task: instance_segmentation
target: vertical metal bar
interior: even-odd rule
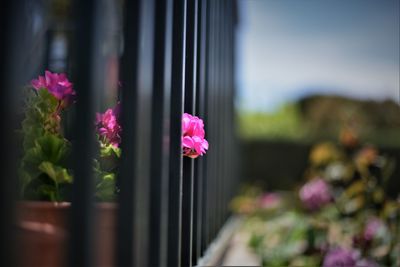
[[[232,98],[230,98],[229,77],[229,67],[228,63],[229,57],[229,48],[225,50],[225,57],[224,64],[225,76],[226,98],[225,110],[226,118],[225,116],[226,121],[225,134],[230,136],[234,134],[234,132],[231,132],[229,128],[230,127],[229,114],[229,110],[230,102],[234,102]],[[229,192],[229,163],[230,155],[225,160],[225,177],[224,179],[225,185],[223,186],[227,188],[224,195],[224,217],[225,221],[228,217],[229,205],[229,200],[228,196]],[[225,1],[225,18],[224,27],[223,31],[225,32],[224,45],[228,46],[232,45],[228,42],[229,29],[228,27],[229,19],[229,11],[230,1]],[[225,141],[226,149],[225,153],[230,153],[229,138]]]
[[[215,50],[214,57],[215,70],[214,85],[214,92],[213,115],[214,122],[213,122],[215,133],[215,141],[217,146],[216,153],[214,163],[213,178],[215,182],[214,197],[214,219],[212,235],[211,240],[213,241],[215,239],[219,226],[220,204],[219,200],[220,196],[220,176],[219,178],[220,170],[220,154],[221,150],[220,129],[220,120],[221,114],[219,114],[220,110],[219,102],[220,100],[220,64],[219,60],[220,56],[219,45],[220,33],[219,29],[220,11],[219,7],[221,0],[217,0],[216,3],[215,18],[214,25],[215,29],[214,50]]]
[[[194,114],[196,109],[196,91],[197,57],[197,30],[198,0],[188,1],[187,8],[186,31],[186,52],[185,75],[185,86],[184,111],[191,114]],[[195,163],[193,159],[185,157],[183,160],[183,174],[182,219],[182,249],[181,262],[182,266],[192,266],[192,253],[193,231],[193,210],[194,180],[194,173]]]
[[[233,126],[233,109],[232,109],[234,101],[233,94],[233,90],[231,81],[233,77],[231,76],[231,72],[230,70],[234,67],[230,65],[233,64],[231,56],[233,56],[231,52],[233,45],[231,38],[231,31],[233,22],[232,19],[232,2],[227,0],[227,7],[226,14],[227,12],[226,30],[227,34],[226,41],[229,45],[226,54],[227,58],[226,61],[227,69],[226,67],[228,98],[230,101],[227,105],[227,116],[228,124],[227,129],[231,134],[227,142],[229,156],[228,159],[227,174],[227,178],[228,188],[226,197],[227,205],[229,205],[231,197],[232,192],[233,176],[235,173],[233,170],[233,164],[232,159],[233,157],[232,136],[235,135],[235,130]],[[229,209],[226,214],[229,215]]]
[[[230,55],[230,65],[232,66],[230,69],[230,74],[231,90],[232,98],[234,98],[236,88],[235,87],[235,70],[233,66],[235,66],[235,56],[234,58],[235,50],[235,40],[234,36],[235,26],[237,18],[237,3],[232,1],[231,6],[231,19],[230,40],[231,44]],[[238,161],[239,157],[238,150],[238,142],[235,134],[230,138],[232,138],[232,146],[233,151],[232,156],[232,163],[235,168],[235,172],[233,176],[234,182],[233,190],[231,194],[231,199],[238,190],[238,183],[240,178],[239,173],[239,168]],[[233,130],[233,123],[235,114],[234,113],[234,106],[232,101],[231,106],[232,119],[231,117],[232,125]]]
[[[15,203],[17,183],[18,179],[17,172],[17,141],[15,138],[15,129],[17,129],[17,122],[16,113],[19,95],[18,88],[21,87],[20,81],[23,68],[23,44],[21,36],[22,31],[20,29],[23,24],[20,20],[18,15],[23,9],[24,1],[21,0],[17,1],[2,1],[0,8],[0,33],[4,40],[0,44],[0,80],[2,91],[2,95],[0,98],[0,112],[3,122],[1,128],[1,133],[0,142],[2,149],[7,152],[7,157],[3,157],[0,165],[2,172],[0,180],[0,209],[3,215],[0,221],[0,266],[14,266],[16,253],[15,246]]]
[[[230,24],[229,22],[230,27],[229,34],[230,32],[229,41],[231,44],[229,52],[229,60],[230,58],[229,65],[231,66],[229,70],[230,72],[229,76],[230,78],[230,91],[232,101],[235,97],[235,67],[234,69],[235,63],[235,33],[234,35],[236,20],[237,4],[235,0],[235,2],[231,2],[230,9]],[[230,197],[231,199],[238,190],[238,185],[240,177],[239,175],[240,171],[238,163],[238,143],[235,134],[231,136],[231,146],[232,151],[231,156],[231,163],[233,167],[234,165],[232,176],[231,175],[232,183]],[[235,132],[234,124],[235,116],[234,104],[233,100],[230,104],[230,108],[231,118],[230,117],[231,125],[230,129],[234,134]]]
[[[216,235],[222,226],[223,222],[224,209],[223,202],[224,187],[223,186],[225,162],[225,140],[224,136],[225,122],[225,115],[224,110],[226,98],[225,91],[223,60],[224,60],[224,50],[223,43],[225,32],[223,32],[222,26],[225,19],[224,14],[224,0],[219,0],[218,23],[218,32],[219,30],[218,39],[218,66],[219,72],[218,101],[218,122],[219,128],[218,126],[219,134],[218,132],[220,146],[219,157],[218,179],[219,183],[218,198],[218,222]]]
[[[171,55],[172,25],[172,0],[156,0],[155,12],[154,69],[154,79],[152,113],[152,122],[151,138],[152,142],[151,153],[151,167],[150,174],[151,178],[150,195],[149,242],[148,256],[149,266],[167,266],[167,238],[168,206],[168,173],[169,151],[168,143],[169,137],[170,95],[171,85]]]
[[[229,137],[227,140],[228,154],[227,163],[226,170],[227,168],[226,179],[227,186],[226,199],[226,211],[225,216],[228,217],[230,213],[230,204],[231,184],[232,177],[234,174],[233,169],[232,158],[233,150],[231,141],[233,136],[236,130],[233,125],[232,117],[234,100],[232,92],[233,90],[232,86],[231,81],[230,69],[233,68],[231,60],[231,56],[230,51],[233,46],[232,40],[230,38],[231,32],[230,32],[232,24],[231,17],[231,10],[232,2],[227,0],[226,21],[225,29],[226,33],[226,41],[228,48],[226,51],[226,62],[225,60],[226,68],[226,72],[227,100],[228,98],[227,107],[227,132],[230,133]]]
[[[203,42],[202,53],[202,59],[204,66],[202,70],[203,75],[201,79],[202,83],[201,89],[201,95],[200,95],[203,99],[202,103],[203,115],[204,122],[208,140],[211,146],[210,134],[208,120],[208,107],[209,103],[208,98],[210,83],[209,84],[210,68],[210,59],[209,55],[211,47],[210,44],[210,17],[211,3],[207,0],[203,0],[203,4],[202,7],[204,7],[202,18],[204,19],[203,25],[204,25],[202,41]],[[209,221],[209,202],[208,193],[209,195],[208,186],[209,183],[208,178],[209,169],[208,164],[209,155],[202,160],[202,190],[201,194],[202,202],[201,214],[202,212],[201,221],[201,231],[200,254],[204,252],[206,248],[208,243]],[[198,107],[202,107],[199,104]]]
[[[182,225],[181,244],[182,248],[181,253],[181,266],[186,267],[191,267],[192,265],[191,259],[192,251],[192,241],[193,209],[193,188],[194,166],[194,160],[190,158],[186,157],[183,160],[183,175],[182,198]]]
[[[213,217],[213,194],[215,181],[213,181],[213,168],[214,164],[216,147],[214,147],[215,142],[214,135],[213,115],[212,110],[213,104],[214,76],[215,78],[214,67],[214,18],[215,2],[210,0],[207,5],[208,9],[207,11],[208,15],[207,34],[207,81],[206,97],[205,95],[206,101],[205,123],[208,127],[207,131],[208,135],[208,140],[211,146],[210,151],[206,159],[204,200],[206,201],[205,209],[204,234],[204,244],[203,249],[206,249],[211,240]]]
[[[223,186],[225,162],[225,140],[224,136],[225,124],[225,113],[224,111],[226,99],[225,100],[226,95],[225,94],[226,90],[224,80],[224,70],[223,66],[224,58],[224,50],[223,43],[225,32],[223,32],[222,26],[225,19],[224,14],[224,0],[220,0],[219,21],[219,26],[218,24],[219,32],[219,39],[218,43],[219,51],[219,85],[219,102],[218,106],[221,113],[218,125],[220,125],[219,130],[219,141],[221,142],[220,159],[219,157],[221,167],[219,170],[219,204],[218,231],[222,226],[223,222],[224,208],[223,198],[224,188]]]
[[[165,104],[164,108],[165,112],[164,121],[165,128],[167,128],[169,132],[165,132],[165,135],[163,139],[163,145],[165,148],[164,152],[165,156],[165,169],[163,172],[165,177],[164,184],[164,190],[165,200],[163,201],[162,208],[163,212],[166,216],[166,223],[162,225],[161,245],[163,245],[161,252],[161,266],[166,266],[168,263],[168,235],[169,197],[169,185],[170,173],[169,169],[170,157],[170,137],[171,139],[170,130],[171,107],[172,75],[172,63],[173,25],[173,7],[174,3],[173,0],[168,0],[168,4],[167,8],[168,12],[167,17],[167,26],[165,43],[166,43],[165,50],[166,48],[166,57],[164,65],[165,71],[164,75],[165,77],[164,81],[165,93]]]
[[[75,63],[73,70],[72,75],[79,100],[76,104],[76,115],[74,123],[75,139],[75,143],[73,149],[73,156],[74,182],[72,190],[71,221],[71,237],[69,247],[70,255],[69,262],[69,266],[92,266],[93,246],[92,239],[93,241],[93,209],[92,205],[93,191],[93,171],[92,166],[95,148],[94,131],[93,122],[95,118],[95,102],[93,98],[95,95],[95,89],[93,85],[93,51],[94,45],[95,25],[96,1],[75,1],[74,6],[74,11],[76,15],[76,33],[74,41]]]
[[[226,70],[225,61],[226,45],[225,40],[226,32],[224,26],[226,19],[225,5],[226,1],[223,0],[221,6],[221,20],[220,24],[221,38],[220,43],[221,61],[220,66],[221,70],[221,91],[222,89],[221,103],[222,115],[223,113],[221,128],[221,140],[223,147],[221,152],[222,156],[221,161],[222,168],[221,169],[221,196],[220,203],[221,201],[220,228],[225,221],[225,205],[224,196],[226,192],[226,186],[225,182],[226,172],[226,162],[227,158],[226,156],[227,150],[226,141],[227,137],[226,126],[226,106],[228,101],[227,96],[226,76],[225,74]]]
[[[140,12],[140,34],[139,61],[137,95],[136,111],[137,121],[136,129],[137,133],[137,149],[135,152],[136,173],[134,174],[136,195],[135,204],[135,238],[134,265],[138,267],[148,266],[148,257],[149,235],[149,214],[150,184],[150,174],[151,164],[150,159],[151,141],[150,137],[151,131],[153,81],[154,35],[154,14],[155,16],[154,0],[142,0]]]
[[[117,261],[117,266],[133,266],[134,242],[135,235],[134,228],[134,215],[135,192],[134,187],[135,183],[134,178],[134,174],[136,169],[135,162],[135,154],[137,133],[135,128],[137,117],[132,115],[136,113],[135,104],[137,101],[137,91],[139,47],[140,6],[140,1],[126,1],[123,16],[124,22],[123,26],[124,40],[123,47],[124,49],[120,64],[121,68],[120,79],[123,84],[123,89],[121,93],[121,122],[123,130],[122,135],[122,142],[121,146],[122,150],[120,172],[117,183],[120,189],[119,200],[118,198],[119,206],[117,217],[117,241],[115,253]]]
[[[169,195],[169,208],[168,231],[168,266],[172,266],[181,267],[181,229],[182,225],[181,221],[182,203],[182,162],[181,139],[181,121],[183,110],[184,91],[185,79],[185,50],[186,28],[186,0],[175,0],[173,10],[173,37],[172,60],[172,73],[171,106],[170,142]]]
[[[235,53],[234,49],[235,45],[234,41],[234,32],[233,7],[235,4],[235,2],[229,2],[227,11],[228,15],[228,27],[227,32],[228,34],[227,41],[230,45],[227,51],[227,59],[228,57],[227,65],[229,66],[227,76],[228,74],[228,79],[229,97],[230,101],[228,107],[228,112],[229,116],[228,118],[229,122],[229,126],[228,130],[232,133],[230,136],[228,145],[230,149],[229,152],[230,155],[229,160],[229,165],[233,167],[228,167],[229,172],[228,175],[229,182],[228,203],[230,202],[235,193],[234,190],[234,177],[235,175],[239,176],[237,166],[234,161],[234,156],[236,153],[234,139],[236,131],[234,121],[234,100],[235,96],[234,91],[234,65],[234,59]]]
[[[207,2],[206,0],[198,1],[198,23],[197,54],[197,69],[196,88],[197,86],[196,95],[196,113],[202,118],[204,118],[205,110],[205,98],[206,72],[206,44]],[[204,201],[203,197],[204,179],[204,173],[205,162],[203,158],[197,159],[197,165],[195,169],[194,184],[194,203],[193,228],[193,245],[192,264],[196,264],[198,259],[201,255],[202,233],[203,211]]]
[[[209,162],[209,169],[210,173],[208,177],[209,183],[209,187],[208,189],[210,193],[209,199],[210,225],[210,229],[208,239],[208,243],[210,244],[214,238],[217,212],[216,209],[217,191],[216,168],[216,163],[219,146],[217,135],[217,131],[216,116],[219,116],[216,112],[216,91],[217,83],[216,85],[218,75],[217,70],[216,58],[217,58],[216,52],[217,29],[216,30],[217,10],[218,0],[213,1],[211,12],[211,25],[210,40],[211,44],[210,55],[210,68],[211,72],[210,76],[209,101],[210,100],[208,114],[209,112],[209,117],[210,139],[213,144],[214,148],[214,152],[210,154],[208,158]]]
[[[207,55],[208,59],[208,66],[207,89],[206,93],[207,101],[207,107],[205,119],[206,123],[208,126],[208,140],[210,144],[214,145],[213,132],[212,118],[211,114],[210,109],[212,105],[212,99],[211,97],[213,88],[213,84],[212,80],[214,75],[213,72],[213,62],[212,58],[213,46],[213,16],[214,6],[213,1],[208,1],[209,11],[208,38],[208,45],[209,47]],[[211,170],[213,161],[212,158],[214,153],[209,153],[206,159],[206,187],[205,191],[206,207],[206,217],[205,248],[207,247],[210,241],[210,238],[212,226],[212,194],[213,182],[211,178],[212,174]],[[210,150],[211,151],[215,149],[213,146]]]
[[[125,11],[125,39],[124,54],[121,61],[122,101],[122,124],[123,130],[121,171],[119,180],[120,192],[119,202],[120,206],[117,225],[118,229],[118,235],[117,254],[118,266],[148,266],[149,224],[150,174],[151,127],[152,111],[153,76],[154,17],[155,8],[153,0],[141,1],[127,1]]]
[[[227,142],[228,136],[233,133],[227,132],[228,123],[227,118],[227,107],[229,104],[229,89],[227,83],[226,75],[228,66],[227,67],[226,62],[227,56],[226,56],[229,44],[226,41],[227,33],[226,29],[227,15],[227,2],[228,1],[224,0],[222,4],[222,11],[221,18],[222,16],[221,29],[221,55],[222,59],[221,66],[221,74],[222,84],[223,88],[222,107],[223,118],[222,135],[223,148],[221,162],[222,167],[221,182],[222,186],[221,195],[221,225],[225,222],[226,218],[227,202],[226,203],[227,186],[226,182],[227,168],[227,161],[228,157],[227,155],[229,147],[227,146]]]
[[[221,138],[221,134],[223,125],[221,122],[223,117],[222,108],[222,97],[223,87],[222,80],[221,57],[222,59],[221,42],[222,33],[220,27],[222,18],[221,5],[222,0],[217,0],[216,3],[217,7],[216,14],[216,41],[215,39],[216,59],[216,86],[215,90],[216,98],[215,108],[216,110],[215,114],[216,114],[215,118],[217,145],[218,143],[217,159],[218,163],[215,170],[216,188],[216,210],[215,221],[213,233],[213,238],[215,238],[218,232],[219,228],[221,224],[221,189],[222,191],[221,182],[222,178],[221,174],[223,167],[221,164],[224,156],[222,153],[223,151],[223,139]]]

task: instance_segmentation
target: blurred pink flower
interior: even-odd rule
[[[331,250],[325,255],[323,263],[323,267],[356,267],[356,263],[359,257],[359,253],[355,251],[350,249],[340,248],[336,248]]]
[[[259,197],[259,206],[264,209],[272,209],[277,208],[280,204],[282,200],[280,195],[277,193],[275,193],[271,192],[273,193],[266,193]]]
[[[381,227],[384,227],[384,222],[380,219],[375,217],[371,217],[373,218],[368,219],[365,227],[364,230],[363,236],[366,241],[370,241],[375,238],[378,232]]]
[[[37,90],[42,89],[47,89],[47,85],[46,80],[43,76],[39,76],[38,79],[35,79],[31,81],[31,85]]]
[[[62,107],[66,107],[72,103],[75,99],[76,93],[73,89],[72,83],[68,80],[65,74],[52,73],[49,71],[45,71],[45,76],[39,76],[38,79],[31,80],[31,85],[37,90],[43,89],[47,89],[55,98],[62,102],[61,105]]]
[[[332,200],[332,198],[329,186],[322,178],[317,178],[312,180],[307,183],[300,189],[299,196],[301,200],[306,207],[311,210],[317,210]]]
[[[96,125],[98,133],[103,142],[108,143],[114,146],[114,147],[118,147],[121,141],[120,133],[122,129],[117,120],[116,111],[115,109],[107,109],[105,113],[97,113],[96,116]]]
[[[204,155],[208,149],[209,145],[206,139],[204,139],[205,136],[204,125],[203,121],[199,118],[186,113],[184,113],[182,119],[182,143],[183,155],[193,158]]]
[[[378,262],[377,264],[374,260],[365,258],[363,259],[358,260],[355,267],[379,267]]]

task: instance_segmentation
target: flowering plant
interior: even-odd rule
[[[49,71],[45,71],[45,76],[40,76],[36,79],[32,80],[31,83],[32,87],[37,90],[45,89],[56,98],[59,102],[59,107],[66,107],[70,105],[75,99],[76,95],[75,91],[73,89],[72,84],[67,78],[65,74],[52,73]]]
[[[118,162],[121,154],[121,150],[119,146],[121,141],[120,132],[121,134],[122,129],[118,121],[120,107],[119,102],[114,109],[108,109],[103,113],[96,113],[96,127],[100,154],[99,158],[94,160],[94,166],[96,177],[96,199],[104,201],[109,201],[114,200],[117,190],[116,185],[115,187],[116,174],[118,170]]]
[[[346,142],[343,147],[331,143],[323,143],[315,146],[310,152],[310,164],[305,173],[306,182],[297,190],[290,193],[293,197],[291,205],[282,205],[273,212],[268,207],[263,207],[258,200],[264,198],[261,192],[250,198],[246,196],[240,196],[233,202],[238,213],[246,214],[248,218],[245,225],[251,235],[249,245],[260,258],[264,266],[312,266],[335,267],[341,266],[356,267],[400,266],[400,200],[394,200],[385,194],[385,184],[393,168],[393,161],[371,146],[355,146],[356,142],[350,142],[350,148]],[[241,205],[237,205],[238,199]]]
[[[20,170],[22,194],[24,198],[42,200],[49,199],[53,201],[60,201],[65,198],[68,185],[72,183],[71,171],[67,167],[67,161],[71,145],[69,141],[65,139],[62,131],[61,118],[62,114],[73,102],[75,98],[75,92],[72,85],[64,74],[56,74],[46,71],[45,76],[39,76],[37,80],[32,80],[31,85],[33,89],[29,91],[26,103],[25,117],[22,123],[23,143],[23,150],[24,154],[21,163]]]
[[[183,155],[192,158],[196,158],[205,154],[208,149],[209,145],[205,137],[205,133],[203,120],[197,117],[198,116],[193,116],[187,113],[184,113],[182,119],[182,145]]]
[[[316,178],[303,185],[299,193],[299,197],[306,207],[310,210],[318,210],[326,204],[330,202],[332,198],[329,186],[322,178]]]
[[[22,124],[23,146],[23,157],[21,161],[20,170],[22,197],[31,200],[39,200],[62,201],[68,200],[70,187],[73,181],[72,171],[68,167],[71,144],[64,136],[62,126],[62,117],[64,112],[74,103],[76,96],[72,83],[68,80],[65,74],[59,74],[46,71],[45,75],[31,81],[32,90],[28,92],[24,117]],[[100,154],[98,158],[94,159],[94,169],[96,177],[95,186],[95,196],[98,201],[110,201],[114,199],[116,191],[115,182],[115,177],[118,167],[118,162],[121,152],[119,147],[121,127],[118,122],[119,104],[113,109],[109,109],[103,114],[97,113],[95,124],[97,134]]]
[[[323,265],[324,267],[339,266],[355,266],[358,257],[358,253],[349,249],[341,248],[335,248],[328,252],[324,259]]]

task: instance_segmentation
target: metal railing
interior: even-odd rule
[[[236,192],[238,181],[238,168],[234,123],[234,41],[236,18],[236,3],[232,0],[151,0],[120,1],[114,0],[112,5],[121,6],[121,53],[119,63],[119,79],[122,84],[119,95],[122,108],[122,149],[121,164],[117,184],[120,190],[117,201],[115,257],[115,266],[194,266],[203,255],[229,217],[229,201]],[[67,66],[79,98],[71,127],[74,138],[73,157],[74,180],[71,206],[68,254],[66,266],[94,266],[94,229],[96,220],[92,195],[94,177],[91,163],[96,151],[94,141],[93,118],[102,96],[97,86],[103,78],[94,70],[103,64],[100,60],[103,27],[100,15],[106,13],[110,1],[87,0],[73,2],[73,15],[67,27],[71,28],[68,51]],[[1,144],[5,158],[1,162],[2,173],[0,187],[2,219],[0,223],[1,239],[0,266],[14,266],[18,248],[15,239],[17,188],[17,142],[13,134],[20,121],[15,112],[19,109],[20,95],[18,89],[27,79],[20,79],[33,73],[26,71],[26,48],[30,45],[23,35],[28,25],[19,22],[21,10],[25,13],[28,1],[16,0],[2,4],[1,12],[1,31],[5,41],[0,42],[2,95],[1,100],[2,133]],[[206,155],[197,159],[183,158],[181,144],[181,120],[183,112],[194,114],[204,119],[207,139],[211,147]],[[46,63],[34,63],[43,68],[52,64]],[[37,0],[42,6],[47,2]]]

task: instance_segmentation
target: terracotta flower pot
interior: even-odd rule
[[[45,267],[52,267],[63,266],[66,259],[67,247],[67,241],[69,236],[68,217],[70,210],[70,203],[61,203],[43,202],[25,201],[18,203],[17,210],[17,238],[20,254],[18,258],[18,266],[25,267],[32,267],[36,266]],[[116,204],[112,203],[97,203],[95,206],[95,211],[94,238],[95,236],[94,244],[95,266],[113,266],[114,258],[114,252]]]

